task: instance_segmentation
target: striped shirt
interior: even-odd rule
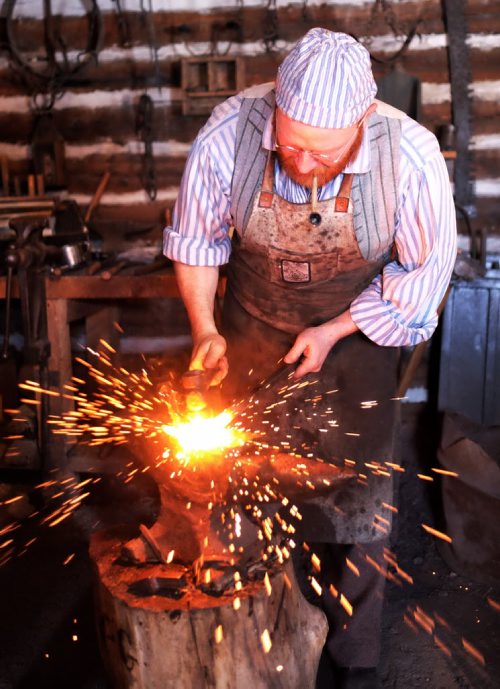
[[[391,261],[364,291],[353,300],[350,307],[351,317],[364,334],[379,345],[390,346],[414,345],[431,337],[437,323],[437,310],[448,285],[456,257],[456,216],[447,169],[436,139],[430,132],[409,117],[401,119],[402,126],[399,179],[399,211],[396,219],[394,239],[398,260]],[[164,254],[172,260],[191,265],[218,266],[227,263],[231,249],[229,231],[232,221],[230,213],[230,196],[238,115],[243,96],[239,93],[216,107],[194,142],[186,164],[173,214],[172,223],[164,232]],[[275,164],[275,190],[281,196],[291,203],[308,203],[311,191],[294,182]],[[366,129],[358,155],[344,168],[346,173],[359,174],[370,170],[370,152]],[[343,175],[341,174],[318,190],[319,200],[328,200],[338,193]],[[267,149],[274,149],[274,131],[270,117],[263,135],[263,146]]]

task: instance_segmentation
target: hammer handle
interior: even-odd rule
[[[101,179],[99,184],[91,200],[87,209],[84,217],[84,221],[85,225],[88,223],[93,212],[99,203],[102,196],[105,190],[110,178],[110,172],[106,171]]]
[[[101,279],[106,281],[110,280],[112,276],[116,274],[126,266],[128,265],[128,261],[120,261],[108,269],[104,270],[100,275]]]

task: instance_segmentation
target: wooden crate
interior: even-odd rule
[[[240,57],[220,56],[201,56],[182,59],[181,68],[181,85],[183,92],[182,111],[184,115],[200,115],[209,114],[216,105],[228,97],[236,93],[244,88],[244,63]]]

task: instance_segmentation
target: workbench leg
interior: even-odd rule
[[[70,329],[68,318],[68,299],[48,299],[46,303],[47,313],[47,331],[50,344],[50,356],[48,364],[49,389],[60,392],[60,397],[48,396],[48,414],[58,416],[74,408],[73,402],[61,395],[69,393],[63,386],[71,382],[72,372]],[[67,462],[67,454],[68,444],[65,436],[52,434],[49,428],[45,462],[48,469],[65,469]]]
[[[114,324],[119,318],[119,308],[113,304],[99,308],[96,312],[89,315],[85,318],[86,340],[87,346],[96,351],[103,350],[111,359],[114,364],[115,358],[99,341],[104,340],[118,352],[120,341],[119,333]],[[98,368],[100,368],[98,362],[91,362]],[[101,367],[105,370],[110,370],[103,367]]]

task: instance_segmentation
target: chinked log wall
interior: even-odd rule
[[[124,228],[124,221],[161,222],[165,208],[173,206],[189,146],[206,117],[181,115],[180,62],[182,57],[225,52],[243,57],[246,86],[273,79],[278,64],[294,42],[312,26],[322,26],[356,35],[378,59],[387,60],[400,48],[405,35],[419,18],[417,32],[397,66],[422,80],[422,123],[434,131],[451,121],[451,111],[447,43],[440,0],[389,3],[403,34],[395,36],[374,0],[318,4],[312,0],[295,4],[236,0],[222,9],[214,9],[212,0],[153,2],[152,24],[139,10],[125,12],[123,18],[130,36],[130,47],[124,47],[115,2],[100,0],[104,32],[97,64],[91,64],[67,85],[63,96],[55,103],[55,121],[66,142],[68,192],[83,206],[89,201],[105,169],[111,171],[111,179],[95,218],[102,228]],[[500,236],[500,110],[500,0],[471,0],[466,6],[468,36],[472,73],[472,141],[477,220]],[[0,63],[0,155],[6,156],[19,173],[28,171],[29,141],[33,125],[27,92],[5,54]],[[151,203],[142,187],[142,147],[135,130],[137,104],[146,87],[155,103],[153,129],[158,198]],[[76,11],[72,17],[66,9],[64,17],[56,16],[54,22],[61,25],[66,45],[75,54],[85,46],[87,19]],[[40,16],[26,16],[16,22],[17,47],[27,54],[36,52],[33,47],[43,45],[43,25]],[[162,88],[158,90],[149,42],[153,34],[157,45]],[[32,0],[24,5],[24,14],[35,15],[42,3]],[[263,35],[274,28],[278,39],[266,49]],[[375,77],[383,76],[391,68],[374,60]],[[277,7],[274,18],[268,5]],[[197,11],[182,10],[188,4]]]

